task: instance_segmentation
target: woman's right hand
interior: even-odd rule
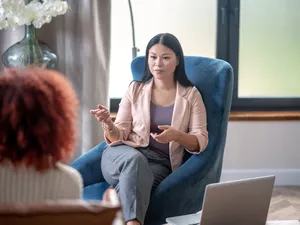
[[[109,110],[105,107],[101,105],[98,105],[97,109],[90,110],[90,113],[93,114],[98,121],[101,122],[109,128],[111,128],[113,125],[113,123],[111,119]]]

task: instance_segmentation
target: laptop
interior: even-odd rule
[[[216,183],[210,184],[206,186],[202,209],[199,213],[192,214],[168,218],[167,217],[166,222],[171,225],[247,225],[266,225],[267,216],[272,195],[275,178],[275,176],[272,175],[268,176],[258,177],[239,180]]]

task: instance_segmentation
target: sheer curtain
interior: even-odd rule
[[[67,76],[72,82],[80,101],[80,115],[78,123],[79,133],[78,143],[74,155],[73,160],[103,140],[103,132],[100,125],[89,113],[89,109],[94,108],[99,104],[109,106],[108,95],[109,68],[110,50],[110,28],[111,0],[80,0],[76,1],[72,0],[67,0],[71,7],[67,14],[54,18],[49,24],[45,24],[42,28],[37,30],[37,35],[39,39],[45,42],[57,53],[59,60],[58,70]],[[7,48],[16,42],[22,39],[24,34],[24,28],[20,27],[15,30],[0,30],[0,54],[2,55]],[[1,70],[3,70],[3,65],[1,61]]]

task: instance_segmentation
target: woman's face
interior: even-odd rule
[[[169,48],[161,44],[156,44],[149,49],[148,64],[150,71],[156,80],[157,79],[164,80],[168,79],[169,80],[170,78],[174,79],[174,72],[176,68],[177,64],[177,58],[174,52]]]

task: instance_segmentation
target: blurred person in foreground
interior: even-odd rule
[[[0,203],[26,203],[47,200],[70,199],[80,199],[82,194],[82,179],[79,173],[74,169],[65,164],[71,157],[75,147],[77,138],[77,120],[78,100],[71,84],[64,76],[53,70],[31,68],[22,69],[8,69],[0,75]]]

